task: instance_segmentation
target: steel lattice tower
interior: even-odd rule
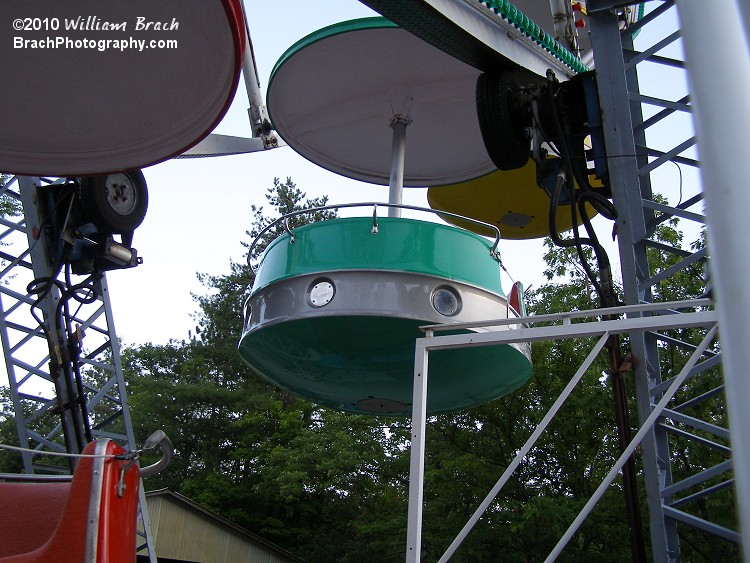
[[[731,428],[736,442],[730,446],[730,427],[726,420],[726,403],[742,399],[730,395],[726,401],[723,380],[697,395],[672,397],[685,381],[713,380],[723,364],[726,378],[740,378],[735,361],[727,362],[716,338],[716,318],[710,283],[706,287],[707,299],[661,304],[655,298],[659,284],[686,270],[700,268],[708,261],[711,247],[682,248],[654,240],[657,225],[676,217],[686,223],[722,229],[721,225],[707,221],[702,206],[713,186],[706,185],[696,193],[674,204],[659,198],[654,179],[664,167],[678,165],[699,170],[706,165],[693,153],[697,142],[692,132],[664,147],[652,132],[677,115],[696,113],[693,91],[673,99],[645,92],[638,74],[658,65],[684,75],[685,84],[693,84],[701,77],[689,77],[685,58],[661,52],[675,47],[681,54],[683,41],[680,22],[653,43],[643,46],[632,37],[666,22],[678,22],[677,11],[690,23],[690,1],[656,0],[648,3],[648,14],[632,27],[624,28],[619,13],[629,3],[615,0],[588,0],[588,13],[614,201],[618,210],[617,233],[625,307],[609,312],[620,318],[589,328],[564,323],[569,314],[559,314],[560,328],[530,328],[520,331],[516,336],[527,340],[627,333],[633,354],[639,360],[634,367],[639,426],[637,437],[641,452],[647,497],[652,551],[656,561],[680,560],[679,528],[686,525],[738,544],[744,538],[738,531],[700,517],[693,508],[695,503],[734,488],[736,474],[739,488],[745,447],[736,443],[746,429],[737,405]],[[66,451],[62,438],[67,422],[50,424],[52,412],[75,402],[52,378],[47,367],[51,357],[46,335],[29,311],[33,306],[50,315],[59,297],[52,293],[40,305],[23,289],[34,279],[51,275],[39,236],[44,230],[44,218],[39,217],[33,194],[44,180],[18,177],[6,185],[2,194],[24,205],[21,220],[3,218],[0,285],[0,328],[20,445],[37,450],[39,454],[22,454],[25,472],[49,468],[42,453],[46,450]],[[93,436],[114,437],[135,450],[106,280],[98,280],[99,299],[76,310],[73,316],[85,333],[83,365],[97,375],[85,381],[83,393]],[[716,462],[675,481],[673,468],[676,442],[714,451]],[[417,355],[424,353],[424,363],[417,362],[417,370],[427,369],[426,358],[430,349],[462,345],[461,337],[437,336],[419,340]],[[665,368],[665,354],[674,346],[693,356],[685,371],[676,374]],[[664,271],[654,272],[648,258],[650,248],[679,257],[677,264]],[[674,328],[701,327],[704,343],[682,341]],[[708,418],[697,416],[694,409],[711,401],[721,415]],[[749,304],[739,301],[735,312],[718,316],[741,320]],[[739,1],[721,0],[718,4],[740,15]],[[425,420],[414,420],[416,443],[424,445],[424,432],[418,433]],[[712,268],[718,283],[727,269],[721,265]],[[748,512],[747,501],[739,496],[740,515]],[[736,44],[742,45],[742,24],[735,22],[740,31]],[[66,416],[75,416],[75,409],[61,409]]]
[[[44,452],[80,453],[88,438],[106,437],[115,440],[131,451],[138,449],[133,432],[106,276],[92,281],[97,297],[93,302],[72,301],[70,320],[77,328],[74,339],[65,331],[52,329],[62,293],[71,289],[71,284],[80,283],[80,275],[73,281],[54,271],[48,250],[55,242],[40,204],[43,192],[62,188],[53,181],[40,178],[16,177],[9,180],[2,189],[2,196],[22,212],[19,216],[2,218],[0,289],[0,329],[10,393],[14,408],[19,445],[28,451],[21,452],[24,473],[69,473],[70,466],[57,463]],[[70,374],[58,373],[55,356],[67,354],[70,346],[79,347],[81,380],[79,385]],[[140,494],[141,548],[155,561],[143,488]],[[29,284],[54,278],[57,282],[44,293],[29,292]]]

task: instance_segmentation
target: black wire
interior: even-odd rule
[[[42,232],[47,225],[51,220],[54,214],[66,197],[74,198],[77,191],[77,182],[72,180],[64,186],[71,186],[61,190],[61,195],[43,219],[39,227],[39,235],[37,236],[27,252],[30,254],[42,238]],[[58,278],[62,270],[63,266],[68,260],[71,249],[70,244],[66,243],[59,255],[56,248],[54,250],[51,267],[52,273],[49,277],[54,279]],[[58,240],[63,240],[61,231],[55,238]],[[46,294],[39,298],[39,301],[43,300]]]
[[[588,261],[583,249],[584,244],[593,248],[598,261],[600,253],[604,251],[597,239],[591,237],[592,233],[587,229],[588,238],[581,238],[578,229],[578,199],[577,194],[573,193],[573,199],[570,205],[573,237],[577,254],[580,262],[601,301],[606,300],[602,286]],[[599,264],[600,275],[602,270],[601,264]],[[574,187],[571,191],[575,192]]]
[[[83,281],[77,284],[73,284],[71,278],[70,264],[67,264],[65,276],[67,285],[66,298],[71,298],[83,305],[94,303],[99,297],[96,287],[96,281],[102,278],[100,274],[91,274]]]
[[[559,204],[559,200],[563,185],[566,183],[566,177],[565,173],[562,169],[558,174],[557,179],[550,202],[549,215],[549,224],[550,236],[554,244],[562,248],[571,247],[576,243],[571,239],[563,239],[558,235],[557,220],[557,211]]]
[[[683,172],[680,163],[673,159],[669,159],[665,161],[675,165],[678,171],[678,186],[679,198],[677,203],[672,206],[678,208],[683,199],[683,183],[684,185]],[[630,154],[606,155],[606,159],[623,158],[631,158],[646,157],[653,156],[646,153],[634,154]]]
[[[28,295],[36,295],[37,297],[30,307],[31,313],[45,332],[50,343],[54,343],[54,339],[48,326],[35,312],[41,303],[50,293],[53,287],[57,287],[61,294],[65,292],[66,288],[64,283],[52,277],[45,277],[36,278],[29,283],[26,289]],[[57,314],[53,320],[53,325],[56,329],[61,328],[57,323],[58,319]]]
[[[71,397],[74,396],[71,379],[75,381],[75,401],[79,406],[86,443],[91,442],[93,438],[85,396],[80,359],[80,344],[73,326],[75,316],[70,314],[69,301],[73,300],[79,303],[78,311],[84,305],[94,303],[98,298],[95,284],[98,277],[92,274],[79,284],[73,284],[71,280],[70,265],[66,259],[65,283],[52,276],[36,278],[27,285],[27,294],[37,296],[31,307],[31,313],[44,332],[52,351],[57,350],[56,339],[52,330],[36,312],[40,305],[50,294],[54,287],[61,293],[55,308],[53,322],[54,330],[66,333],[67,355],[52,358],[66,374],[71,372],[72,378],[65,376],[65,384]],[[79,427],[75,424],[75,433],[80,446],[84,445]]]
[[[75,285],[71,283],[71,265],[67,263],[65,273],[67,288],[60,302],[64,304],[61,312],[64,316],[64,321],[66,329],[70,359],[77,388],[82,420],[86,434],[87,442],[93,441],[93,437],[90,423],[81,370],[80,354],[81,350],[80,339],[76,337],[76,331],[73,327],[74,318],[84,305],[94,303],[99,297],[96,288],[96,282],[99,277],[93,273],[81,282]],[[71,298],[80,304],[74,315],[70,314],[69,305]]]
[[[563,129],[558,111],[554,89],[554,81],[551,77],[548,81],[547,93],[553,121],[557,135],[561,145],[561,152],[563,159],[564,171],[559,175],[550,209],[550,229],[553,242],[562,247],[575,247],[580,262],[600,299],[603,304],[612,302],[612,291],[610,262],[605,250],[601,245],[591,224],[585,208],[586,200],[599,202],[588,181],[587,175],[581,173],[574,164],[567,135]],[[556,227],[556,215],[562,185],[567,182],[571,200],[570,208],[572,223],[573,239],[564,240],[558,235]],[[606,292],[590,265],[583,250],[583,245],[590,246],[594,251],[599,268],[599,275],[606,278]],[[578,215],[579,209],[588,237],[581,237],[578,231]],[[580,192],[574,188],[573,181],[577,182]],[[607,207],[612,210],[616,214],[614,207]]]
[[[62,248],[57,247],[53,249],[52,256],[51,275],[37,278],[27,285],[27,294],[36,296],[30,307],[32,315],[42,329],[48,342],[54,366],[50,369],[59,375],[62,370],[64,377],[64,384],[67,389],[70,401],[77,403],[80,411],[72,413],[74,420],[80,415],[80,424],[74,423],[74,429],[79,448],[83,448],[87,442],[91,442],[93,438],[85,396],[85,392],[81,370],[81,342],[73,325],[78,312],[85,305],[94,303],[99,297],[96,285],[102,274],[91,274],[80,283],[74,284],[71,277],[70,255],[74,246],[64,241],[62,232],[70,215],[70,209],[76,196],[78,185],[74,179],[67,183],[42,221],[39,230],[45,229],[51,222],[62,205],[67,204],[68,208],[61,219],[57,235],[53,240],[62,241]],[[37,312],[42,302],[49,297],[55,287],[60,293],[50,325]],[[64,350],[60,349],[56,334],[66,335],[66,345]],[[76,301],[79,305],[74,316],[70,312],[70,300]],[[58,280],[65,266],[65,281]],[[33,242],[35,246],[42,237],[41,235]],[[85,443],[81,434],[81,425],[85,435]],[[75,391],[72,387],[75,382]]]
[[[55,278],[47,276],[34,279],[27,286],[27,294],[37,296],[30,308],[32,316],[36,319],[45,334],[50,350],[51,363],[50,372],[57,387],[60,374],[64,374],[61,384],[65,386],[67,392],[69,404],[76,403],[82,407],[81,395],[79,391],[74,392],[71,380],[68,376],[70,349],[63,349],[59,347],[55,335],[67,330],[63,323],[63,318],[61,304],[66,301],[65,295],[67,288],[63,282]],[[61,296],[56,306],[52,321],[53,329],[41,318],[37,314],[35,310],[50,294],[53,288],[57,288],[60,292]],[[85,445],[80,426],[74,422],[73,427],[77,447],[80,451]],[[90,435],[90,430],[86,430],[87,424],[82,421],[87,439]],[[58,404],[64,409],[68,408],[66,405],[59,403],[59,391],[58,394]],[[66,443],[71,440],[73,436],[66,436]],[[72,416],[76,421],[76,413],[72,410]],[[81,408],[82,412],[85,412],[85,408]],[[60,416],[64,416],[63,411]]]

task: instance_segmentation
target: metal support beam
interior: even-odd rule
[[[63,187],[38,178],[22,178],[11,179],[3,188],[3,196],[22,206],[21,221],[9,216],[0,220],[5,230],[1,233],[3,268],[0,274],[0,332],[10,393],[13,402],[24,473],[69,473],[71,467],[62,467],[44,453],[48,451],[78,453],[82,450],[81,439],[110,437],[130,450],[138,449],[134,438],[120,356],[119,342],[116,335],[106,276],[92,282],[91,288],[96,290],[97,299],[87,303],[76,302],[67,312],[77,340],[71,343],[69,331],[56,320],[66,312],[60,297],[71,288],[66,278],[48,254],[61,241],[50,229],[48,198]],[[140,543],[147,551],[152,561],[157,561],[147,523]],[[81,375],[80,381],[63,365],[69,360],[76,363]],[[49,290],[46,294],[29,293],[28,289],[46,283]],[[142,521],[149,522],[145,502],[141,502],[139,508]],[[77,348],[76,358],[69,358],[74,344]],[[81,280],[72,278],[74,285]]]
[[[406,557],[407,563],[418,563],[421,559],[421,539],[423,500],[424,466],[426,442],[426,414],[428,371],[428,353],[427,348],[416,346],[413,391],[410,459],[409,500]]]
[[[557,413],[608,341],[611,333],[605,332],[589,353],[587,357],[553,404],[550,409],[523,446],[519,450],[513,460],[508,466],[503,474],[482,502],[440,559],[438,563],[444,563],[449,560],[474,526],[500,492],[505,484],[526,456]]]
[[[680,0],[677,4],[682,24],[691,94],[694,106],[695,124],[698,139],[708,223],[710,231],[709,244],[713,258],[711,268],[719,316],[721,320],[724,375],[730,423],[738,498],[746,502],[739,502],[745,559],[750,561],[750,488],[750,446],[746,437],[750,429],[750,413],[745,402],[750,393],[750,380],[747,376],[747,343],[750,338],[750,289],[745,281],[750,277],[750,266],[746,250],[747,194],[745,180],[750,174],[750,167],[743,141],[750,130],[750,107],[747,102],[747,93],[750,89],[750,38],[743,26],[742,2],[733,0],[719,0],[712,2],[710,10],[699,10],[695,2]],[[704,41],[706,30],[714,30],[711,42]]]
[[[706,482],[706,476],[718,476],[726,467],[726,459],[721,457],[714,467],[695,467],[693,476],[683,476],[677,486],[672,483],[671,461],[679,452],[669,442],[670,433],[680,443],[685,441],[708,448],[722,456],[729,454],[725,428],[719,426],[721,415],[703,421],[687,411],[706,400],[718,401],[717,412],[721,413],[722,384],[714,384],[710,392],[696,391],[697,396],[681,396],[681,403],[666,408],[669,398],[683,382],[710,374],[721,362],[718,345],[714,346],[715,328],[705,333],[701,346],[679,340],[679,333],[670,332],[683,322],[708,313],[714,323],[717,314],[709,311],[675,314],[670,304],[661,304],[668,316],[651,317],[650,305],[665,283],[707,261],[710,253],[701,248],[691,250],[671,246],[657,235],[666,220],[677,219],[711,229],[711,218],[690,209],[704,199],[700,193],[683,200],[680,180],[680,203],[672,207],[651,192],[651,175],[666,163],[702,166],[691,152],[697,141],[687,126],[685,136],[666,147],[652,145],[649,129],[669,118],[689,117],[700,109],[693,106],[694,94],[680,95],[679,99],[640,94],[637,71],[645,65],[666,65],[676,72],[685,72],[685,62],[659,52],[680,42],[683,34],[678,26],[639,50],[634,48],[632,31],[647,32],[649,27],[674,15],[674,1],[654,2],[654,9],[630,29],[621,29],[622,19],[617,10],[629,3],[607,0],[588,3],[589,18],[613,201],[618,210],[617,231],[625,302],[630,308],[627,319],[602,322],[599,327],[613,333],[627,332],[635,364],[636,401],[641,428],[639,435],[648,502],[651,548],[655,561],[672,562],[680,559],[678,527],[686,525],[734,542],[738,533],[675,508],[731,487],[732,479],[713,485]],[[661,354],[665,348],[691,352],[692,360],[678,376],[662,381]],[[548,327],[520,328],[503,337],[507,342],[529,341],[539,338],[565,338],[565,324]],[[496,340],[497,334],[439,336],[440,347],[482,346]],[[656,251],[679,259],[654,272],[647,253]],[[686,483],[704,485],[702,489],[686,497],[674,499],[676,490]],[[746,30],[733,34],[735,39],[747,42]],[[560,550],[576,530],[571,529],[561,541]],[[656,114],[644,121],[644,107]],[[721,151],[722,142],[715,140],[711,147]],[[707,439],[703,432],[716,435],[716,440]],[[724,174],[734,169],[725,162]],[[694,432],[681,429],[682,425],[699,430]],[[731,279],[735,280],[749,277],[744,273]],[[634,450],[634,441],[622,455]],[[735,396],[743,397],[745,384]],[[727,86],[727,90],[744,91],[734,86]],[[618,308],[605,314],[622,314]],[[735,211],[744,208],[735,201]],[[750,53],[745,42],[743,53]],[[409,537],[416,533],[412,526]],[[618,472],[615,466],[611,478]]]
[[[545,561],[549,562],[553,561],[557,558],[601,497],[638,446],[650,431],[668,403],[679,389],[700,356],[714,338],[717,330],[715,326],[706,336],[700,346],[677,377],[659,402],[653,409],[650,414],[625,450],[574,521]]]
[[[640,175],[639,170],[649,165],[641,151],[635,150],[638,145],[646,146],[645,130],[638,128],[643,121],[639,100],[632,100],[632,94],[638,94],[638,82],[634,65],[627,69],[624,50],[633,51],[632,36],[621,34],[618,15],[601,1],[589,13],[592,41],[607,152],[610,157],[608,163],[614,202],[618,210],[617,233],[625,302],[631,304],[652,301],[651,288],[647,283],[650,274],[645,241],[651,232],[647,224],[654,219],[654,211],[645,209],[642,201],[652,199],[648,175]],[[679,551],[679,542],[675,524],[665,518],[661,508],[660,489],[672,482],[667,432],[651,426],[641,444],[644,470],[644,483],[648,500],[651,543],[655,561],[666,563],[675,559]],[[635,375],[638,418],[642,425],[651,413],[650,388],[661,382],[656,338],[643,330],[630,333],[632,354],[636,360]]]
[[[717,319],[714,311],[698,311],[672,314],[674,310],[695,309],[696,301],[669,303],[673,311],[664,311],[664,304],[641,305],[621,307],[617,310],[627,313],[652,311],[656,314],[661,307],[663,314],[608,320],[597,320],[600,310],[578,312],[574,315],[589,322],[570,323],[568,314],[541,315],[515,319],[521,328],[506,330],[433,336],[433,332],[454,331],[458,325],[433,325],[421,328],[427,331],[427,337],[416,340],[411,447],[411,460],[408,529],[406,563],[418,563],[420,559],[424,470],[426,419],[425,415],[429,373],[428,364],[429,352],[455,348],[487,346],[520,342],[531,342],[597,336],[599,340],[535,430],[441,558],[439,563],[447,562],[520,464],[613,334],[658,330],[666,326],[672,328],[705,327],[709,329],[700,345],[696,346],[689,361],[675,378],[600,486],[558,544],[548,560],[553,560],[560,553],[609,486],[635,449],[652,432],[668,403],[686,380],[691,377],[698,362],[706,353],[715,336]],[[499,325],[510,321],[497,319],[483,324]],[[535,326],[552,322],[552,326]]]
[[[402,204],[406,145],[406,131],[410,120],[395,116],[391,125],[393,131],[392,138],[392,144],[391,163],[389,187],[389,203],[396,205],[389,207],[388,212],[389,217],[401,217],[401,209],[397,206]]]

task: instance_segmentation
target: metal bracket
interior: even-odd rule
[[[285,215],[283,222],[283,226],[286,233],[289,234],[290,238],[289,244],[294,244],[295,242],[295,236],[291,229],[289,225],[289,217]]]

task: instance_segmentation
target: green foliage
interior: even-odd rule
[[[207,292],[197,296],[196,330],[188,341],[124,349],[122,359],[136,439],[141,444],[155,429],[163,429],[174,443],[176,455],[168,469],[147,479],[147,489],[170,487],[311,562],[365,562],[402,561],[405,554],[409,465],[409,421],[349,414],[321,408],[274,387],[244,367],[236,351],[241,329],[242,309],[255,275],[246,263],[231,263],[226,275],[200,275]],[[593,364],[557,416],[454,555],[452,561],[543,561],[619,456],[608,361],[604,353]],[[534,375],[526,386],[507,396],[465,412],[440,415],[429,420],[424,494],[423,559],[437,560],[515,457],[595,344],[595,338],[537,342],[532,347]],[[628,561],[630,548],[620,480],[616,480],[560,557],[560,561]],[[593,309],[599,300],[573,249],[560,249],[545,241],[546,284],[527,295],[531,314]],[[285,227],[276,218],[291,213],[289,227],[336,216],[330,209],[296,213],[326,205],[326,198],[310,199],[288,178],[284,183],[276,179],[266,195],[275,216],[265,216],[263,208],[252,206],[253,224],[246,247],[253,262]],[[706,284],[702,261],[677,268],[683,256],[656,244],[647,251],[651,271],[670,273],[651,288],[654,300],[668,301],[701,296]],[[671,435],[673,480],[677,481],[729,459],[729,442],[705,431],[682,427],[710,441],[703,445]],[[686,407],[682,412],[721,427],[727,426],[718,367],[688,381],[677,397],[676,404],[703,394],[709,399]],[[737,547],[683,525],[679,526],[683,561],[737,560]],[[659,345],[663,379],[677,375],[688,360],[690,349],[676,341],[696,345],[704,335],[700,329],[667,330]],[[731,487],[698,499],[685,508],[693,515],[736,530],[736,506]],[[13,410],[7,391],[0,395],[0,442],[16,443]],[[656,225],[653,240],[680,248],[684,240],[673,219]],[[0,450],[0,471],[20,471],[20,456]],[[635,413],[633,381],[626,377],[630,411]],[[16,210],[0,198],[0,213],[15,214]],[[731,476],[719,475],[706,485],[719,487]],[[112,413],[106,410],[93,412],[98,421]],[[644,498],[643,476],[638,474],[640,495]],[[692,247],[705,248],[705,234]],[[645,529],[647,523],[646,504],[641,501]]]
[[[1,194],[0,197],[0,217],[15,217],[20,216],[22,212],[20,202],[13,198],[9,197],[5,194]],[[0,190],[12,179],[12,176],[8,174],[0,173]]]
[[[166,430],[178,453],[170,468],[147,481],[147,488],[170,487],[311,562],[403,561],[405,554],[409,464],[409,421],[348,414],[321,408],[269,385],[243,366],[236,351],[241,329],[242,306],[254,277],[248,265],[232,263],[226,275],[201,277],[208,291],[197,297],[196,334],[187,342],[172,342],[164,346],[145,345],[124,352],[123,361],[136,434],[140,442],[157,427]],[[547,556],[619,455],[615,427],[607,357],[601,354],[528,457],[521,464],[451,561],[541,561]],[[521,390],[469,411],[432,417],[428,424],[423,537],[423,559],[437,560],[515,456],[595,344],[593,338],[534,343],[532,348],[534,376]],[[625,561],[630,549],[620,481],[616,481],[561,556],[560,561]],[[562,250],[546,243],[547,283],[529,294],[529,311],[535,314],[595,308],[598,299],[572,249]],[[325,199],[308,200],[289,178],[284,184],[277,179],[266,195],[277,216],[327,204]],[[699,264],[659,283],[653,290],[659,299],[683,298],[703,291]],[[257,260],[265,246],[285,228],[255,206],[250,242],[270,226],[254,247],[246,246],[252,260]],[[678,442],[676,477],[715,462],[723,453],[699,451]],[[700,553],[730,553],[690,529],[683,533],[687,560],[699,560]],[[719,496],[698,509],[711,517],[724,510],[728,526],[733,526],[733,500]],[[683,349],[664,343],[668,375],[679,370],[688,356]],[[651,248],[649,258],[657,272],[675,264],[681,257]],[[696,406],[696,413],[721,423],[725,414],[718,401]],[[329,210],[293,215],[290,226],[333,217]],[[656,235],[675,245],[682,242],[674,223],[662,223]],[[710,388],[712,381],[696,378],[687,394]],[[701,334],[684,330],[675,336],[694,342]],[[633,396],[632,381],[628,381],[628,396]]]
[[[263,208],[252,204],[251,209],[253,216],[253,228],[247,232],[253,242],[259,234],[283,216],[293,214],[289,219],[288,224],[290,229],[308,223],[331,219],[336,216],[335,211],[327,210],[315,210],[316,208],[325,207],[328,200],[327,195],[321,198],[307,199],[304,204],[300,203],[306,196],[289,177],[283,184],[278,178],[274,178],[272,187],[268,188],[266,198],[275,209],[278,217],[267,217],[263,215]],[[250,259],[257,259],[265,249],[268,244],[285,231],[283,223],[279,222],[273,227],[269,229],[252,249],[250,243],[242,243],[245,247],[249,249]]]
[[[10,389],[3,386],[0,390],[0,443],[20,447],[16,422],[16,415]],[[48,435],[59,422],[59,418],[52,414],[31,420],[28,420],[37,407],[34,400],[21,396],[19,402],[21,408],[27,421],[27,428],[42,436]],[[23,471],[22,453],[15,451],[0,449],[0,473],[19,473]],[[42,464],[46,466],[64,467],[66,472],[69,465],[67,459],[57,456],[34,456],[34,463]]]
[[[172,342],[165,346],[145,345],[123,351],[123,363],[136,438],[141,441],[157,428],[163,429],[175,444],[176,458],[167,470],[147,481],[148,489],[167,487],[176,490],[311,561],[363,561],[360,551],[362,544],[377,548],[373,560],[401,559],[405,540],[407,451],[405,447],[406,431],[402,425],[318,408],[266,383],[243,366],[236,351],[241,329],[242,306],[253,280],[253,271],[245,264],[232,263],[228,275],[200,277],[209,290],[205,295],[195,296],[198,306],[196,333],[188,342]],[[305,196],[289,178],[284,184],[275,179],[267,200],[280,215],[326,205],[326,198],[304,200]],[[264,216],[262,208],[253,207],[254,227],[248,234],[252,241],[275,220]],[[335,215],[327,210],[292,216],[291,227],[310,220],[325,220]],[[250,252],[254,259],[284,227],[277,223]]]
[[[5,388],[0,388],[0,443],[4,444],[17,446],[18,442],[14,410],[10,395],[9,389]],[[0,449],[0,473],[17,473],[21,472],[23,467],[20,454],[9,450]]]

